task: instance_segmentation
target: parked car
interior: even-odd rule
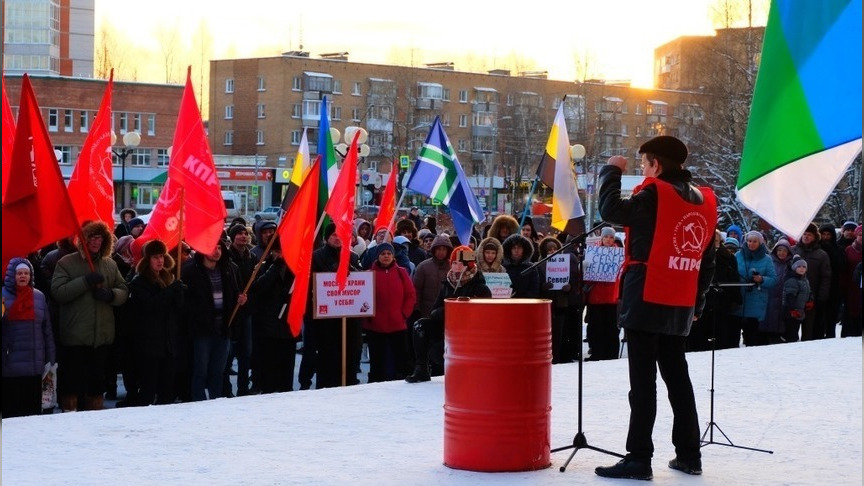
[[[253,214],[254,221],[271,220],[276,221],[282,214],[283,210],[280,206],[271,206],[266,208]]]

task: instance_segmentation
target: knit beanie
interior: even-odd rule
[[[856,222],[852,221],[845,221],[842,226],[842,230],[846,231],[847,230],[854,230],[859,226]]]
[[[772,251],[776,251],[777,248],[782,247],[786,249],[787,251],[791,252],[791,246],[789,242],[785,239],[782,238],[777,241],[772,250]]]
[[[246,226],[240,223],[236,223],[229,228],[228,233],[229,238],[233,241],[238,233],[245,231],[248,235],[248,230]]]
[[[607,226],[608,227],[603,227],[601,230],[601,237],[611,236],[613,237],[615,236],[615,232],[614,228]]]
[[[472,269],[476,267],[476,258],[473,250],[469,247],[464,245],[460,245],[453,249],[450,256],[450,260],[451,264],[456,261],[460,261],[464,264],[469,268]]]
[[[748,239],[752,238],[756,238],[760,243],[764,244],[764,236],[759,232],[754,230],[749,232],[744,235],[744,239],[745,243]],[[818,228],[816,234],[818,237]]]
[[[793,271],[798,270],[796,269],[803,266],[806,270],[808,266],[806,260],[802,258],[798,255],[795,255],[791,264],[791,267]]]
[[[724,245],[728,247],[728,246],[732,246],[737,249],[741,247],[740,246],[739,240],[733,237],[727,237],[724,241]]]
[[[381,251],[388,251],[394,254],[395,254],[395,250],[393,245],[389,242],[385,241],[376,245],[377,252],[380,256]]]
[[[336,225],[333,223],[329,223],[325,228],[323,234],[323,238],[325,242],[335,233],[336,229]]]
[[[140,218],[136,217],[131,219],[128,223],[128,225],[130,229],[140,225],[145,225],[144,221]]]

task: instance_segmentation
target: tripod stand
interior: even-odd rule
[[[583,369],[584,353],[580,350],[578,357],[578,391],[577,395],[578,411],[578,429],[571,445],[550,449],[552,453],[570,449],[574,449],[564,464],[558,469],[563,473],[569,464],[580,449],[588,449],[622,458],[624,455],[589,445],[582,427],[582,410]],[[576,308],[576,315],[581,318],[584,305],[582,294],[582,269],[585,256],[586,240],[587,236],[603,226],[605,222],[601,221],[585,233],[576,237],[556,251],[536,263],[522,273],[526,273],[551,257],[575,245],[576,266],[576,281],[570,284],[578,286],[580,296]],[[582,323],[580,322],[578,327],[579,329],[577,345],[582,347]]]
[[[715,386],[715,356],[717,336],[717,317],[718,307],[715,301],[713,312],[712,333],[711,340],[712,344],[711,351],[711,377],[710,400],[710,418],[705,431],[701,437],[701,447],[713,444],[772,454],[773,451],[743,446],[734,444],[714,420],[715,402],[714,398]],[[712,283],[710,287],[710,292],[714,292],[716,296],[726,287],[754,287],[755,283]],[[718,442],[714,441],[714,432],[715,428],[727,442]],[[706,441],[706,435],[709,439]]]

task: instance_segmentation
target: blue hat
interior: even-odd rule
[[[727,246],[733,246],[737,249],[741,247],[740,246],[739,240],[733,237],[727,237],[724,241],[724,245]]]
[[[389,242],[383,242],[376,245],[377,251],[379,255],[382,251],[386,250],[391,252],[395,254],[395,251],[393,245]]]

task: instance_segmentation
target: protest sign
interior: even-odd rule
[[[486,285],[490,289],[492,298],[510,298],[512,294],[511,281],[507,273],[484,273],[484,277],[486,281]]]
[[[584,281],[609,282],[616,282],[619,272],[624,260],[624,249],[619,247],[586,246],[583,276]]]
[[[570,254],[559,254],[549,258],[549,259],[546,263],[546,282],[552,282],[552,290],[561,290],[565,284],[569,284],[570,276]]]
[[[340,292],[335,272],[315,273],[314,300],[314,318],[365,317],[374,317],[374,277],[373,272],[350,272],[345,288]]]

